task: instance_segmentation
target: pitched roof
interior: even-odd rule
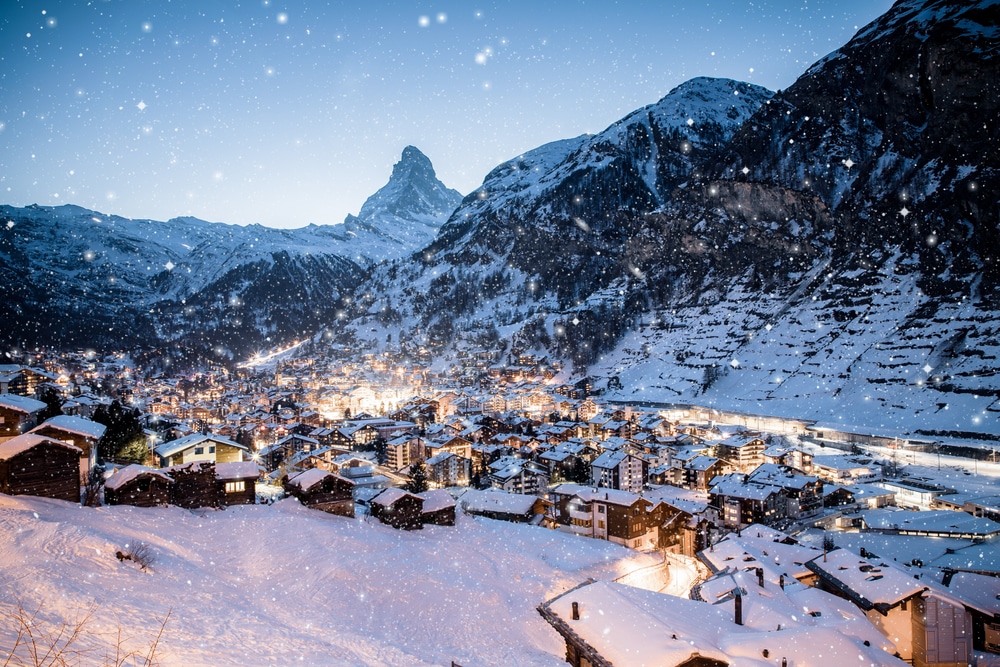
[[[55,428],[65,432],[83,436],[97,440],[101,438],[105,432],[107,427],[104,425],[82,417],[67,415],[58,415],[47,420],[42,424],[35,427],[31,432],[39,431],[47,427]]]
[[[196,433],[160,445],[155,449],[155,453],[159,456],[164,457],[168,457],[205,442],[211,442],[217,444],[222,444],[236,448],[241,450],[248,451],[248,448],[243,445],[222,436],[207,434]]]
[[[0,407],[4,407],[28,414],[36,412],[46,407],[46,403],[35,399],[22,396],[15,394],[0,394]]]
[[[118,489],[133,480],[142,476],[156,476],[168,481],[173,482],[172,478],[167,474],[160,470],[137,464],[131,464],[117,471],[108,478],[105,483],[105,488],[113,491]]]
[[[82,450],[76,446],[51,438],[31,433],[26,433],[10,439],[0,444],[0,461],[4,460],[8,460],[21,453],[41,444],[45,443],[54,444],[74,451],[82,455]]]

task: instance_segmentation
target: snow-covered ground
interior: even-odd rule
[[[338,665],[515,665],[562,666],[565,645],[535,610],[539,603],[589,578],[613,579],[658,560],[612,544],[535,527],[460,516],[455,527],[430,527],[414,532],[397,531],[371,520],[341,518],[310,510],[289,499],[272,505],[198,511],[177,508],[81,507],[55,500],[0,495],[0,660],[6,658],[14,637],[17,600],[30,612],[37,610],[41,630],[76,621],[95,605],[82,646],[95,647],[88,660],[113,647],[118,627],[124,628],[130,649],[148,645],[168,611],[170,615],[158,653],[159,665],[184,667],[269,664]],[[141,541],[149,545],[156,559],[151,573],[116,559],[114,552]]]

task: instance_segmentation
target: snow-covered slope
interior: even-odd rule
[[[120,627],[130,650],[146,648],[163,619],[170,613],[156,658],[162,667],[218,667],[254,664],[345,666],[515,665],[557,667],[563,664],[564,644],[534,609],[540,603],[589,577],[613,578],[654,562],[652,558],[600,540],[589,540],[535,527],[459,516],[456,527],[429,527],[415,532],[398,531],[375,522],[327,515],[286,499],[272,506],[240,506],[222,511],[124,507],[84,508],[61,501],[0,495],[0,660],[14,641],[16,604],[38,615],[37,633],[78,621],[93,607],[78,648],[90,648],[94,657],[113,649]],[[150,573],[116,559],[114,552],[147,543],[155,560]]]

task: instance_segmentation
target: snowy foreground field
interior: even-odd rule
[[[80,507],[60,501],[0,495],[0,663],[13,643],[18,600],[27,612],[38,610],[39,630],[75,623],[94,607],[79,646],[92,649],[80,664],[105,664],[103,655],[114,647],[121,627],[129,649],[147,648],[165,617],[170,614],[157,654],[159,665],[180,667],[277,664],[330,665],[515,665],[563,666],[564,644],[534,609],[539,603],[589,578],[611,579],[654,562],[651,558],[612,544],[534,527],[460,516],[457,525],[404,533],[371,521],[330,516],[285,499],[272,506],[254,506],[194,512],[177,508]],[[138,542],[149,544],[156,560],[150,573],[115,558],[115,552]]]

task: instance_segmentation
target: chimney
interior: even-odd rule
[[[572,602],[572,606],[571,619],[574,620],[579,620],[580,616],[579,615],[579,605],[577,601]]]
[[[764,571],[762,567],[756,567],[756,573],[759,587],[764,588]]]
[[[784,590],[785,580],[784,574],[779,575],[779,585],[782,590]]]
[[[735,624],[739,625],[743,625],[743,621],[742,596],[738,590],[736,589],[734,598],[735,608]]]

